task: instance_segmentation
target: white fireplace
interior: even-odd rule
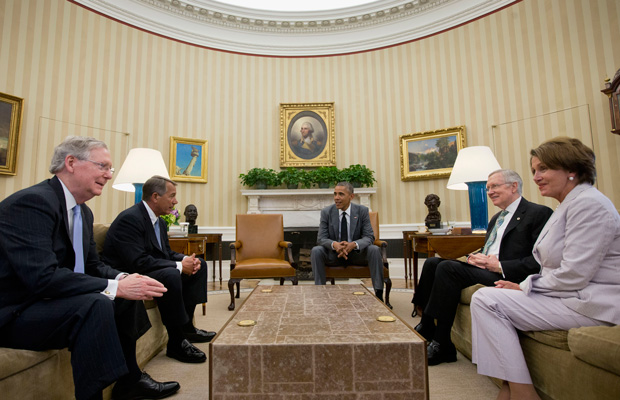
[[[334,203],[333,198],[333,188],[328,189],[292,189],[241,190],[242,195],[247,197],[247,214],[275,213],[284,214],[284,227],[299,229],[306,228],[317,229],[320,221],[320,210]],[[372,211],[370,196],[376,193],[377,188],[356,188],[353,202],[364,205]]]

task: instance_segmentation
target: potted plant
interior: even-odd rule
[[[243,185],[249,187],[256,186],[257,189],[265,189],[269,186],[279,186],[281,182],[276,171],[272,169],[262,168],[252,168],[245,174],[240,174],[239,177]]]
[[[317,184],[321,188],[329,188],[331,184],[336,184],[339,180],[339,171],[337,167],[333,166],[329,167],[323,166],[318,168],[311,172],[312,176],[312,181]]]
[[[169,230],[171,225],[179,225],[179,213],[177,209],[173,208],[171,212],[171,213],[163,215],[161,217],[166,223],[168,232]]]
[[[341,171],[341,179],[349,182],[355,187],[371,186],[376,181],[374,178],[374,172],[364,165],[356,164],[350,166],[346,168]]]
[[[278,175],[279,180],[285,184],[288,189],[297,189],[300,183],[305,187],[309,187],[311,183],[310,177],[308,172],[304,170],[300,169],[291,168],[281,171]]]

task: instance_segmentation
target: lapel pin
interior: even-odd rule
[[[518,222],[521,218],[519,217],[517,217]]]

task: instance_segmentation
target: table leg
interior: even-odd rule
[[[404,265],[405,279],[407,282],[408,278],[408,258],[409,258],[407,242],[409,241],[405,238],[403,238],[403,251]]]
[[[414,291],[416,290],[418,281],[418,252],[413,249],[412,248],[413,258],[413,279],[412,277]]]
[[[219,273],[220,289],[222,285],[222,244],[220,240],[219,245]]]

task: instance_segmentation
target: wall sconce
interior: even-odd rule
[[[489,147],[485,146],[474,146],[464,148],[459,151],[446,188],[453,190],[468,190],[472,233],[485,233],[488,225],[488,213],[486,189],[486,183],[490,173],[501,168],[493,153]]]
[[[612,133],[616,134],[620,134],[620,68],[615,74],[613,80],[610,82],[609,78],[605,80],[605,89],[600,90],[609,97],[609,102],[611,121]]]
[[[122,191],[131,192],[135,192],[135,204],[142,200],[142,186],[148,179],[155,175],[159,175],[169,179],[169,175],[161,153],[157,150],[146,148],[135,148],[130,150],[112,185],[113,188]]]

